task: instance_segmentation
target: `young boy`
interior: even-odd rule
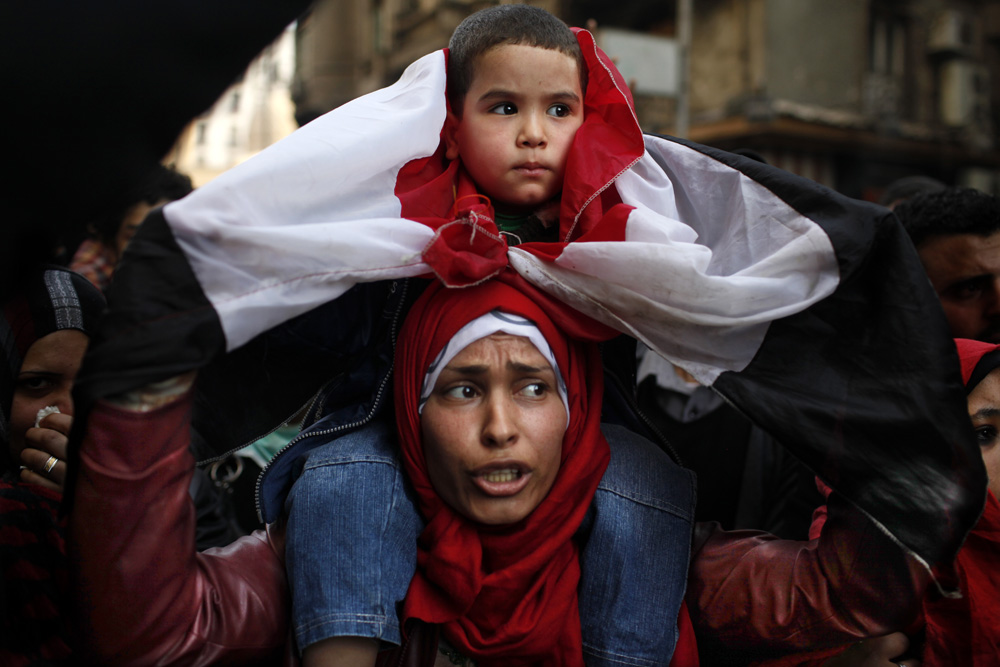
[[[455,175],[457,194],[473,189],[488,198],[497,227],[511,245],[559,238],[559,203],[575,136],[583,124],[587,69],[577,38],[563,22],[542,10],[522,5],[502,5],[470,15],[455,31],[448,48],[448,113],[442,133],[444,155]],[[400,643],[396,612],[414,572],[417,538],[423,529],[397,461],[392,427],[377,423],[320,446],[311,453],[289,496],[287,562],[293,598],[293,628],[306,665],[373,664],[379,640]],[[615,457],[628,461],[623,469],[676,468],[662,475],[676,481],[648,489],[658,502],[640,506],[602,489],[595,498],[596,523],[580,531],[615,532],[613,522],[625,516],[633,534],[614,543],[614,557],[596,546],[582,556],[584,580],[579,601],[589,664],[613,664],[633,658],[643,664],[667,664],[675,644],[677,611],[683,591],[687,557],[684,548],[668,554],[670,544],[685,544],[690,527],[693,483],[689,475],[674,466],[653,445],[618,430],[605,430]],[[639,567],[619,567],[622,562],[642,560],[642,554],[657,554]],[[322,420],[313,430],[328,440],[329,424]],[[315,446],[315,439],[304,433],[298,451]],[[622,599],[629,607],[609,610],[607,599]],[[687,508],[687,512],[664,512],[665,507]]]
[[[490,198],[501,225],[517,228],[516,220],[546,209],[561,194],[569,153],[575,136],[584,119],[585,64],[576,38],[562,22],[543,11],[524,6],[505,6],[473,15],[455,31],[449,46],[448,93],[450,108],[443,132],[447,160],[459,159],[480,192]],[[550,212],[544,221],[555,232],[556,222]]]

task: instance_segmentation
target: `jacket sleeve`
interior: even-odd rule
[[[80,647],[95,664],[203,665],[236,662],[243,664],[276,664],[286,641],[289,606],[283,564],[283,535],[278,530],[258,531],[224,548],[195,553],[195,514],[188,492],[194,462],[188,451],[191,394],[150,412],[133,412],[101,402],[93,408],[81,447],[80,466],[69,533]]]
[[[701,647],[763,656],[830,647],[902,629],[919,613],[919,602],[929,580],[929,571],[882,532],[877,526],[834,494],[830,499],[828,522],[820,538],[808,541],[781,540],[769,534],[752,531],[724,531],[715,523],[696,524],[686,598]]]

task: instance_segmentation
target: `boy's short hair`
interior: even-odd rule
[[[472,83],[477,58],[492,48],[503,45],[526,45],[558,51],[576,59],[581,78],[581,89],[585,90],[587,70],[581,49],[575,35],[563,21],[543,9],[521,4],[494,6],[474,13],[461,22],[450,37],[448,67],[448,96],[453,112],[460,116],[464,99]]]

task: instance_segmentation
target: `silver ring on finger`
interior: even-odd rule
[[[48,475],[59,461],[59,459],[54,456],[50,456],[45,463],[43,469],[45,474]]]

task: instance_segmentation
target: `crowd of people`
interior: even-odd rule
[[[0,657],[2,664],[605,665],[888,665],[1000,665],[1000,573],[996,572],[1000,453],[1000,199],[919,177],[888,188],[882,206],[856,202],[743,156],[641,134],[623,78],[589,35],[534,7],[504,4],[477,12],[458,25],[448,48],[415,62],[398,83],[336,110],[201,189],[166,166],[150,170],[121,202],[126,212],[91,221],[94,237],[19,280],[0,317],[0,434],[3,438]],[[255,491],[261,527],[251,533],[205,468],[289,424],[300,431],[266,461]]]

